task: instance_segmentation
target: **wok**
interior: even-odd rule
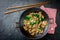
[[[26,37],[30,39],[37,39],[41,38],[47,34],[49,27],[49,25],[50,21],[49,23],[49,18],[47,14],[46,15],[46,11],[45,13],[42,9],[38,8],[30,8],[26,10],[25,10],[20,17],[20,22],[19,20],[20,26],[19,25],[20,29],[20,30],[22,34]],[[46,21],[47,19],[48,23],[48,24],[45,28],[43,33],[41,34],[37,34],[39,35],[32,36],[26,31],[25,31],[23,27],[24,27],[24,25],[23,21],[25,16],[32,12],[38,12],[36,13],[40,12],[40,10],[45,18]]]

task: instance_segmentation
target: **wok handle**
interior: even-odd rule
[[[49,18],[50,24],[54,24],[54,18]]]

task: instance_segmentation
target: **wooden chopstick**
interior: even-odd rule
[[[40,5],[41,3],[41,5],[45,3],[45,4],[49,2],[42,2],[40,3],[32,4],[21,6],[14,6],[6,9],[9,10],[16,8],[22,8],[32,6]]]
[[[30,7],[25,8],[14,10],[12,10],[8,12],[4,12],[4,14],[7,14],[20,11],[25,10],[29,8],[35,7],[37,6],[32,6]],[[40,6],[40,5],[39,4],[39,6]]]
[[[40,2],[42,3],[33,4],[35,5],[31,4],[27,6],[19,6],[8,8],[6,9],[10,9],[10,11],[6,12],[3,13],[6,14],[7,14],[20,11],[23,10],[25,10],[29,8],[36,7],[43,5],[45,5],[49,3],[50,2]],[[20,8],[22,9],[12,10],[11,10],[13,8]]]

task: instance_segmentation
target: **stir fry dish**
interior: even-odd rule
[[[34,36],[34,35],[38,34],[42,34],[44,31],[44,29],[48,23],[47,24],[47,20],[45,20],[45,18],[42,14],[42,12],[35,13],[33,12],[31,13],[29,13],[29,14],[25,16],[25,18],[23,22],[24,22],[24,27],[23,27],[25,31],[28,31],[30,35]]]

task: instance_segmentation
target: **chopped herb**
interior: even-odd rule
[[[32,27],[35,23],[36,22],[30,22],[30,24]]]
[[[28,15],[24,18],[27,20],[33,19],[31,17],[31,16]]]
[[[39,24],[40,21],[38,19],[35,23],[35,24]]]
[[[39,15],[37,13],[36,14],[32,14],[32,16],[36,16],[38,19]]]
[[[42,27],[39,28],[42,32],[43,28]]]
[[[44,21],[44,18],[41,18],[41,21]]]

